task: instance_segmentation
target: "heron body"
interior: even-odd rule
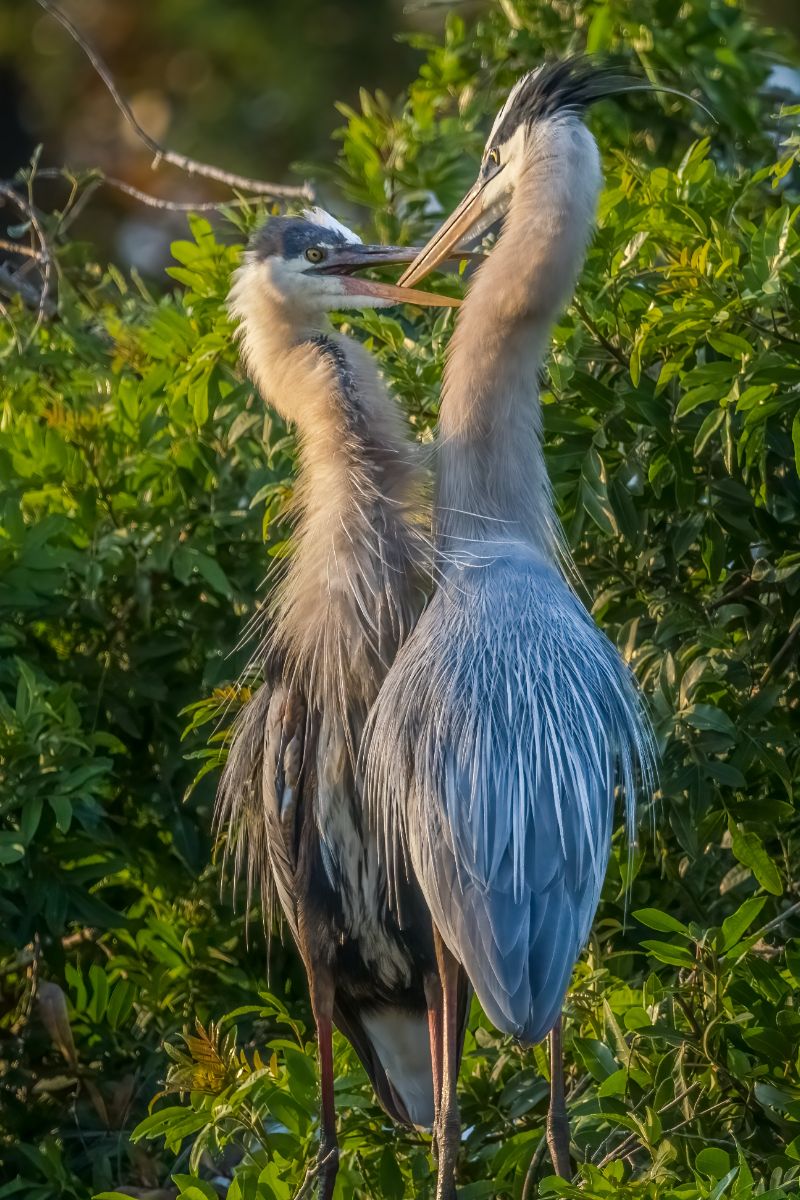
[[[553,322],[573,291],[591,231],[601,180],[597,146],[580,117],[588,102],[618,89],[619,81],[574,61],[534,71],[516,86],[492,128],[477,182],[403,278],[414,283],[447,256],[454,244],[503,216],[500,239],[474,277],[457,320],[444,372],[438,435],[438,484],[435,523],[440,584],[388,673],[369,721],[367,771],[369,790],[390,851],[400,845],[420,886],[447,956],[465,970],[487,1014],[499,1028],[530,1043],[544,1038],[558,1018],[574,964],[586,940],[598,902],[609,853],[615,791],[623,786],[632,820],[635,764],[650,762],[650,735],[638,693],[615,648],[594,624],[571,588],[542,451],[537,379]],[[452,1197],[457,1117],[454,1093],[441,1099],[450,1142],[440,1162],[439,1197]]]
[[[396,908],[388,906],[386,872],[356,779],[356,760],[366,717],[390,663],[412,627],[421,606],[420,569],[424,546],[412,515],[420,480],[412,446],[370,355],[357,342],[333,332],[326,315],[330,308],[386,304],[399,289],[352,277],[355,268],[414,256],[412,252],[362,246],[351,232],[317,210],[304,219],[275,218],[264,227],[237,274],[230,295],[230,310],[238,322],[243,359],[262,395],[299,430],[296,548],[276,592],[263,666],[264,682],[237,721],[218,801],[218,819],[228,830],[228,851],[253,883],[260,881],[267,923],[276,897],[306,965],[320,1042],[323,1100],[320,1196],[330,1197],[336,1165],[330,1027],[332,1020],[352,1042],[387,1113],[402,1123],[430,1126],[434,1113],[426,979],[436,974],[430,919],[416,884],[402,883]]]

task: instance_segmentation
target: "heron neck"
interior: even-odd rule
[[[411,468],[409,446],[391,400],[370,355],[355,341],[336,334],[324,313],[305,313],[276,300],[246,274],[239,285],[239,312],[245,317],[240,326],[243,356],[252,377],[264,399],[297,429],[301,464],[301,491],[310,492],[309,500],[335,519],[340,510],[351,506],[354,495],[367,488],[390,497],[407,490]]]
[[[538,379],[553,322],[572,291],[582,260],[596,201],[596,188],[589,197],[563,161],[547,160],[525,166],[517,182],[501,235],[487,261],[479,268],[459,313],[444,375],[439,426],[439,487],[437,497],[437,536],[442,552],[455,555],[463,541],[526,542],[554,558],[559,529],[543,455]]]
[[[331,331],[310,333],[296,349],[297,362],[305,361],[305,403],[297,414],[300,448],[300,469],[295,497],[298,516],[295,551],[277,595],[276,637],[304,681],[307,694],[324,711],[350,724],[359,712],[363,718],[398,647],[411,628],[420,597],[417,574],[422,558],[420,536],[410,516],[419,480],[412,447],[372,359],[360,345]]]

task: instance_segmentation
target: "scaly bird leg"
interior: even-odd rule
[[[434,937],[442,991],[442,1040],[441,1093],[436,1132],[438,1152],[438,1170],[436,1200],[456,1200],[455,1172],[460,1143],[460,1117],[456,1091],[458,1068],[459,1007],[458,1000],[460,966],[446,946],[435,928]]]
[[[321,1100],[320,1143],[317,1162],[318,1200],[332,1200],[339,1162],[339,1152],[336,1131],[332,1037],[332,1020],[334,993],[333,983],[326,971],[313,970],[311,974],[311,992],[312,1006],[317,1027],[321,1088]]]
[[[437,1160],[439,1155],[438,1138],[438,1129],[442,1092],[443,1017],[443,999],[441,983],[438,974],[426,977],[424,985],[427,1007],[431,1058],[434,1107],[433,1142],[433,1152]]]
[[[547,1141],[555,1173],[568,1181],[572,1176],[572,1169],[569,1150],[570,1138],[570,1130],[565,1098],[562,1047],[562,1018],[560,1014],[550,1034],[550,1102],[546,1126]]]

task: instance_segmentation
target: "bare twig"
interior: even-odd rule
[[[711,602],[706,607],[706,611],[711,612],[721,607],[747,592],[757,582],[748,576],[741,583]]]
[[[49,246],[33,200],[33,183],[38,165],[41,146],[34,153],[31,163],[31,169],[27,177],[27,201],[26,208],[30,227],[31,249],[38,249],[41,256],[40,269],[42,277],[42,284],[40,292],[36,320],[27,340],[28,346],[33,342],[45,318],[53,314],[56,307],[50,300],[53,264]],[[30,264],[26,262],[19,271],[21,275]]]
[[[98,182],[125,193],[144,205],[161,210],[184,213],[197,213],[209,211],[217,211],[223,207],[242,207],[253,203],[253,197],[245,198],[223,199],[216,201],[175,201],[155,196],[139,189],[119,179],[103,175],[98,178]]]
[[[573,305],[586,326],[611,357],[627,370],[631,369],[630,364],[624,353],[609,340],[603,333],[591,317],[586,309],[579,301],[575,300]]]
[[[0,195],[13,204],[29,225],[31,244],[29,248],[28,261],[13,273],[5,266],[0,267],[0,293],[9,297],[20,296],[26,304],[37,309],[36,321],[26,341],[27,346],[34,339],[44,319],[54,314],[56,307],[50,298],[52,271],[52,258],[39,215],[33,202],[32,185],[38,162],[35,154],[31,170],[26,180],[27,196],[22,196],[8,183],[0,182]],[[26,280],[25,273],[35,261],[41,274],[41,286],[37,287]]]
[[[621,1143],[607,1154],[597,1165],[600,1170],[614,1160],[627,1157],[643,1140],[639,1133],[630,1133]],[[672,1135],[694,1121],[699,1120],[727,1105],[730,1101],[722,1100],[700,1113],[694,1113],[689,1117],[664,1132],[665,1137]],[[659,1110],[659,1115],[668,1108],[674,1106],[677,1100],[672,1100],[670,1104]]]
[[[521,1200],[532,1200],[536,1175],[546,1152],[547,1148],[547,1135],[543,1134],[539,1141],[530,1162],[526,1175],[521,1196]]]
[[[800,901],[793,904],[750,936],[758,941],[765,935],[782,924],[787,919],[800,911]]]
[[[261,195],[267,195],[279,198],[313,200],[313,190],[308,182],[298,186],[275,184],[229,172],[173,151],[161,145],[141,126],[129,104],[120,93],[106,64],[65,13],[51,0],[34,0],[38,5],[60,23],[84,53],[102,81],[123,118],[139,139],[154,155],[153,168],[163,161],[193,176],[199,176],[214,180],[228,187]]]
[[[0,977],[28,968],[33,963],[36,956],[39,952],[37,938],[16,955],[0,965]],[[97,937],[97,932],[94,928],[88,927],[59,939],[62,951],[68,952],[83,943],[89,941],[94,942]]]
[[[310,1194],[310,1190],[313,1185],[314,1180],[336,1152],[335,1148],[329,1151],[324,1158],[317,1160],[314,1165],[308,1168],[303,1182],[299,1190],[295,1195],[294,1200],[302,1200]]]
[[[43,290],[27,282],[12,272],[5,266],[0,263],[0,293],[8,298],[20,297],[25,305],[43,312],[44,316],[52,316],[55,311],[55,305],[52,300],[43,297]]]
[[[758,688],[759,690],[767,684],[786,654],[790,650],[800,634],[800,619],[798,619],[789,633],[787,637],[777,652],[764,671],[758,682]]]
[[[12,352],[22,353],[22,343],[15,323],[7,306],[0,301],[0,315],[7,323],[11,331],[11,340],[8,346],[0,356],[3,359],[9,356]]]
[[[187,213],[218,211],[223,208],[245,207],[253,203],[256,197],[221,198],[213,201],[175,201],[157,196],[142,190],[120,179],[107,175],[99,168],[93,168],[86,176],[82,193],[70,204],[68,214],[63,212],[60,227],[61,231],[75,219],[97,187],[107,186],[127,194],[144,205],[160,210]],[[42,168],[36,172],[37,178],[59,179],[72,183],[72,178],[69,169],[65,167]],[[13,186],[13,182],[2,186]]]
[[[0,249],[18,255],[33,258],[38,261],[42,260],[41,253],[23,244],[0,238]]]

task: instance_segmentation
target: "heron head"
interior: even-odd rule
[[[555,186],[560,180],[568,187],[579,186],[595,193],[601,184],[597,145],[581,119],[589,105],[604,97],[640,88],[644,85],[599,64],[589,57],[574,57],[538,67],[518,80],[495,120],[485,146],[477,179],[448,219],[439,228],[399,281],[408,286],[422,279],[460,246],[481,234],[505,215],[523,172],[540,170]]]
[[[322,209],[306,210],[302,217],[274,217],[267,220],[254,236],[239,272],[238,283],[246,276],[248,285],[264,289],[272,299],[289,308],[300,317],[311,319],[333,310],[357,308],[377,308],[407,302],[436,306],[455,306],[460,302],[455,298],[400,288],[396,285],[358,277],[357,272],[370,268],[413,261],[420,248],[362,244],[358,236]]]

